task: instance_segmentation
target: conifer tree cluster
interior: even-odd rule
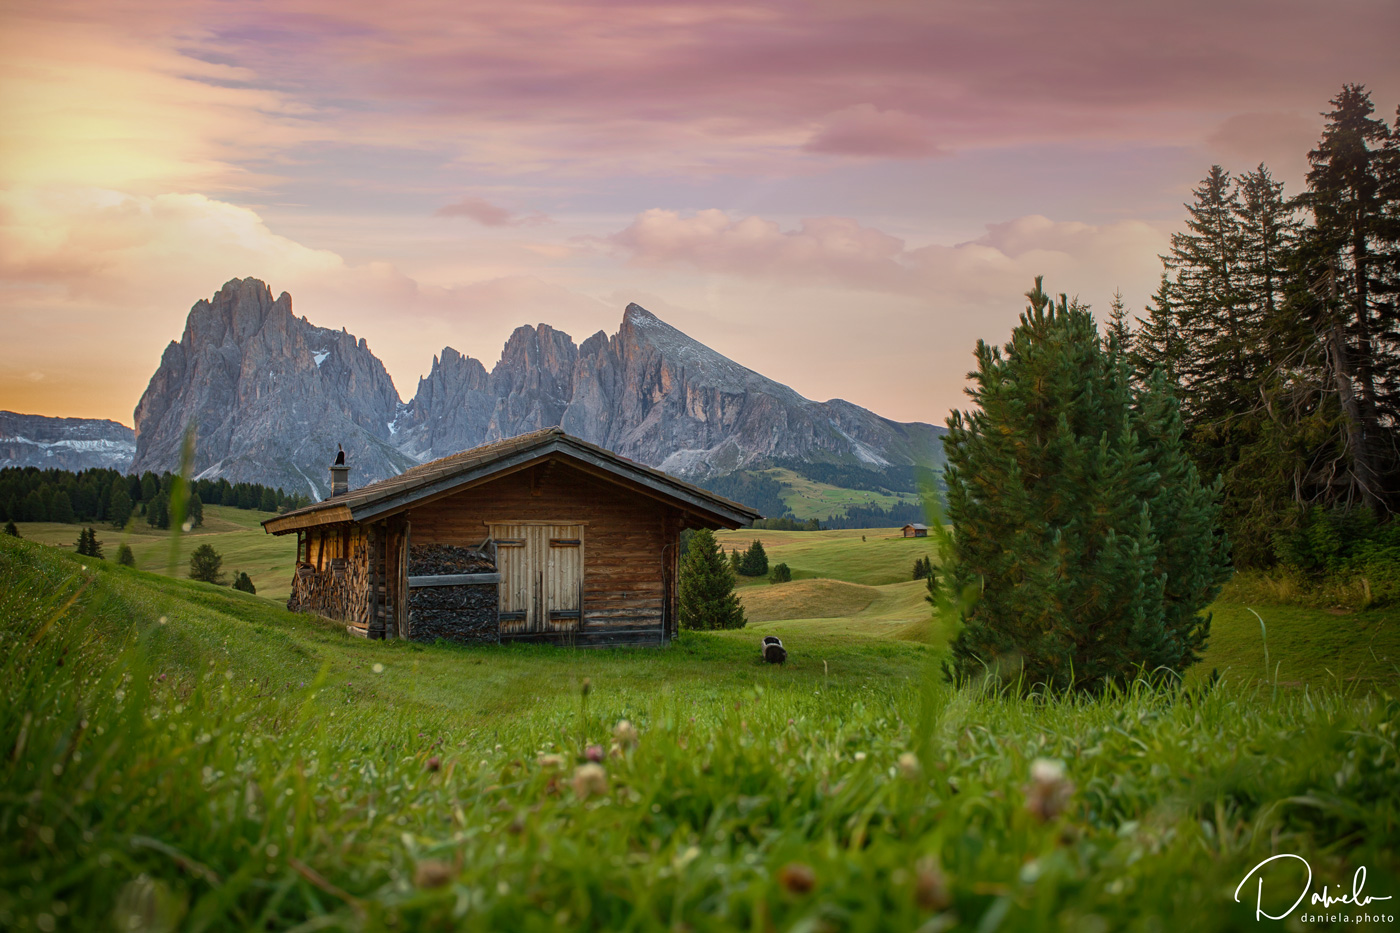
[[[690,538],[679,572],[679,620],[681,628],[701,630],[742,628],[747,622],[734,590],[735,579],[729,562],[725,560],[710,529],[698,529]]]
[[[1359,85],[1346,85],[1332,103],[1319,144],[1310,154],[1306,191],[1291,199],[1263,165],[1237,178],[1215,165],[1193,193],[1184,231],[1174,235],[1159,288],[1131,340],[1131,355],[1140,380],[1159,370],[1177,386],[1188,445],[1203,474],[1225,478],[1224,517],[1243,565],[1270,565],[1286,547],[1279,539],[1302,525],[1309,506],[1344,510],[1361,506],[1382,522],[1400,508],[1400,111],[1393,128],[1374,116],[1370,95]]]
[[[245,592],[252,594],[256,594],[256,589],[248,574],[242,571],[235,573],[232,585],[233,589]]]
[[[927,557],[916,558],[913,568],[912,579],[916,580],[926,579],[933,575],[933,570],[931,562],[931,558]]]
[[[110,469],[95,468],[77,472],[26,467],[0,469],[0,520],[39,522],[105,522],[122,529],[134,515],[143,517],[153,528],[169,527],[169,502],[175,479],[172,473],[129,475]],[[258,485],[206,479],[193,481],[186,514],[193,527],[202,524],[204,504],[268,511],[284,511],[310,504],[308,499]]]
[[[1139,384],[1116,337],[1101,341],[1089,310],[1063,297],[1053,303],[1037,278],[1028,307],[1003,350],[978,342],[972,396],[977,408],[952,414],[945,443],[949,516],[953,524],[950,585],[954,594],[972,593],[946,674],[958,683],[989,675],[1027,687],[1092,689],[1166,671],[1180,672],[1197,660],[1209,634],[1209,618],[1199,615],[1229,575],[1228,545],[1217,529],[1219,486],[1204,486],[1184,447],[1176,402],[1163,375]]]
[[[76,553],[82,556],[94,557],[99,559],[103,558],[102,547],[96,536],[94,527],[87,527],[80,531],[76,544]]]

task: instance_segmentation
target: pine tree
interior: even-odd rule
[[[1037,279],[1028,306],[1004,351],[978,342],[973,411],[953,413],[945,441],[948,508],[954,527],[950,586],[955,593],[981,593],[963,613],[964,627],[954,642],[949,678],[963,683],[986,674],[1028,687],[1093,689],[1166,670],[1179,672],[1196,661],[1209,632],[1209,619],[1198,616],[1228,576],[1227,545],[1217,533],[1219,487],[1203,488],[1181,445],[1180,423],[1163,374],[1136,388],[1125,355],[1105,350],[1087,309],[1064,299],[1053,304]]]
[[[245,572],[239,571],[235,576],[232,586],[233,589],[238,590],[252,594],[256,594],[256,589],[248,574]]]
[[[1181,332],[1174,294],[1174,283],[1164,271],[1159,286],[1147,308],[1148,318],[1138,318],[1139,325],[1131,343],[1130,359],[1136,372],[1144,378],[1155,370],[1162,370],[1173,384],[1178,383],[1182,360],[1186,349]]]
[[[115,480],[112,484],[109,494],[107,506],[107,520],[115,527],[124,529],[132,515],[133,506],[125,483],[120,480]]]
[[[134,553],[128,544],[123,543],[119,545],[116,561],[119,565],[134,567],[135,563]]]
[[[775,584],[791,582],[792,576],[790,567],[785,563],[777,563],[771,569],[769,575],[770,583]]]
[[[680,569],[679,580],[679,619],[681,628],[702,630],[742,628],[746,622],[742,608],[734,591],[734,577],[731,567],[724,559],[710,530],[702,529],[695,531]]]
[[[217,584],[222,584],[222,574],[221,570],[222,556],[217,553],[211,544],[201,544],[191,555],[189,566],[189,575],[190,579]]]
[[[63,490],[59,490],[52,498],[50,508],[50,521],[64,523],[73,523],[75,519],[75,514],[69,494]]]
[[[88,528],[81,529],[76,542],[75,551],[79,556],[90,556],[90,542]]]
[[[4,528],[4,534],[17,538],[21,537],[20,533],[14,521],[10,520],[6,524]]]
[[[1284,197],[1282,182],[1276,181],[1262,162],[1255,170],[1241,177],[1238,184],[1239,198],[1237,221],[1240,237],[1239,262],[1239,286],[1244,318],[1254,325],[1246,339],[1258,341],[1259,349],[1266,357],[1266,368],[1273,369],[1290,355],[1299,337],[1291,316],[1282,313],[1286,292],[1288,258],[1295,247],[1302,228],[1295,203]]]
[[[1239,227],[1240,201],[1229,173],[1217,164],[1193,192],[1195,199],[1187,208],[1186,232],[1172,235],[1170,252],[1163,260],[1167,270],[1174,275],[1171,292],[1184,345],[1176,376],[1186,391],[1198,423],[1217,425],[1227,421],[1238,410],[1237,401],[1249,392],[1249,384],[1259,368],[1252,337],[1257,331],[1256,322],[1249,320],[1240,268],[1243,237]]]
[[[259,510],[265,512],[277,512],[277,498],[274,489],[264,487],[261,492],[258,507]]]
[[[1400,377],[1400,316],[1393,296],[1399,287],[1395,254],[1400,193],[1387,181],[1389,131],[1385,123],[1372,117],[1374,107],[1364,86],[1347,84],[1333,101],[1319,146],[1310,152],[1306,192],[1300,199],[1312,214],[1313,223],[1302,236],[1298,255],[1306,277],[1314,285],[1312,300],[1299,303],[1310,310],[1314,328],[1326,350],[1326,359],[1344,419],[1351,474],[1348,491],[1378,514],[1384,514],[1396,498],[1395,422],[1400,416],[1400,396],[1389,390]]]
[[[148,503],[146,516],[148,524],[152,527],[164,529],[169,527],[169,513],[168,501],[163,493],[157,493],[153,499]]]
[[[760,540],[755,539],[740,559],[739,566],[741,575],[752,577],[761,577],[767,575],[769,568],[766,553]]]
[[[97,539],[94,527],[89,527],[86,529],[87,541],[87,555],[99,559],[103,559],[103,552],[101,542]]]
[[[1110,341],[1116,341],[1118,347],[1125,351],[1132,346],[1132,336],[1127,321],[1127,313],[1121,290],[1116,289],[1111,299],[1109,317],[1105,335],[1106,344]]]
[[[192,527],[198,527],[202,525],[203,521],[203,504],[200,496],[197,493],[192,495],[189,501],[187,509],[187,515]]]

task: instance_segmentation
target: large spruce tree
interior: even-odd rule
[[[1394,143],[1385,122],[1373,117],[1374,107],[1364,86],[1347,84],[1333,101],[1318,147],[1310,152],[1307,190],[1301,199],[1314,221],[1302,234],[1296,265],[1299,273],[1296,308],[1312,322],[1341,412],[1347,458],[1345,481],[1322,495],[1336,500],[1339,485],[1345,501],[1358,500],[1380,516],[1400,506],[1400,491],[1394,483],[1397,473],[1396,431],[1400,405],[1400,308],[1396,308],[1400,282],[1400,188],[1394,176]]]
[[[702,630],[742,628],[747,622],[734,590],[734,572],[720,550],[711,531],[707,529],[698,529],[692,535],[680,565],[679,582],[679,620],[681,628]]]
[[[1027,687],[1099,689],[1106,683],[1182,670],[1197,660],[1209,633],[1209,618],[1199,615],[1229,574],[1228,546],[1217,528],[1219,487],[1204,487],[1183,446],[1176,404],[1164,375],[1138,385],[1117,340],[1101,341],[1088,309],[1064,299],[1052,303],[1037,278],[1026,312],[1003,350],[978,342],[973,411],[953,413],[945,442],[949,515],[954,525],[950,582],[953,593],[978,593],[965,610],[947,676],[960,684],[987,675]]]

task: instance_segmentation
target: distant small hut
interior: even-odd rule
[[[908,538],[927,537],[928,531],[928,526],[920,523],[910,523],[903,526],[903,537]]]
[[[676,634],[679,534],[685,528],[737,528],[760,517],[754,510],[552,428],[484,446],[415,467],[398,476],[351,491],[342,457],[333,465],[331,498],[262,522],[273,535],[297,534],[297,563],[288,609],[315,613],[346,622],[347,632],[371,638],[448,639],[463,641],[537,641],[585,646],[665,644]]]

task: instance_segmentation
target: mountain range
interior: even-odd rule
[[[93,467],[126,469],[132,461],[136,450],[135,434],[132,429],[111,420],[51,417],[0,411],[0,466],[72,470],[76,471]]]
[[[178,470],[186,427],[195,429],[193,472],[198,476],[260,483],[319,498],[328,493],[327,465],[343,444],[356,486],[387,477],[420,462],[553,425],[638,461],[708,485],[737,473],[808,464],[873,478],[892,472],[907,479],[913,467],[941,461],[941,427],[891,421],[845,401],[814,402],[690,338],[637,304],[628,304],[616,334],[596,333],[580,343],[546,324],[516,328],[493,367],[444,347],[408,402],[401,400],[385,368],[362,339],[297,318],[287,292],[275,298],[264,282],[252,278],[231,280],[211,298],[193,305],[179,341],[171,341],[136,408],[133,472]]]

